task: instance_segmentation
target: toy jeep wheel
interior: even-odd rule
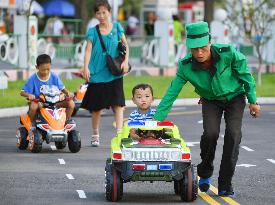
[[[118,201],[122,199],[123,191],[123,183],[120,174],[116,169],[112,167],[112,165],[107,162],[109,161],[107,161],[105,169],[105,195],[107,200],[113,202]]]
[[[29,143],[27,139],[28,133],[27,129],[25,127],[21,127],[19,128],[18,128],[16,133],[17,141],[16,145],[20,150],[24,150],[27,149],[28,145],[28,143]]]
[[[180,181],[181,189],[180,187],[181,191],[180,196],[181,196],[181,200],[185,202],[190,202],[196,200],[198,194],[197,179],[197,175],[196,173],[193,165],[192,165],[185,171],[184,175],[184,179]]]
[[[64,149],[66,146],[66,142],[55,142],[55,145],[57,149]]]
[[[181,186],[180,181],[174,180],[174,191],[176,195],[180,195],[181,191]]]
[[[68,144],[69,150],[73,153],[79,152],[81,147],[81,142],[80,133],[77,131],[75,130],[73,130],[69,132],[68,135]]]
[[[42,148],[42,136],[37,129],[33,129],[35,130],[31,131],[30,138],[28,146],[28,148],[31,152],[36,153],[41,152]]]

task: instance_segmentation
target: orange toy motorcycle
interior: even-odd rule
[[[81,147],[80,133],[75,129],[76,125],[74,121],[72,121],[69,123],[65,124],[66,120],[66,115],[65,108],[57,108],[56,103],[63,99],[64,99],[64,95],[62,95],[59,89],[55,87],[42,86],[40,90],[41,94],[38,99],[36,99],[38,103],[41,103],[42,107],[37,114],[35,120],[35,126],[30,132],[31,126],[31,122],[28,114],[20,115],[20,125],[16,132],[17,142],[17,147],[22,150],[26,149],[28,148],[30,152],[37,153],[42,151],[42,144],[44,140],[48,144],[54,142],[57,149],[62,149],[66,147],[67,141],[69,149],[73,154],[79,151]]]
[[[74,112],[73,110],[72,116],[76,115],[76,114],[78,111],[81,105],[83,99],[87,90],[88,84],[88,82],[86,82],[82,84],[77,88],[76,92],[74,92],[74,96],[73,100],[75,105]],[[80,72],[73,72],[74,75],[82,79],[84,79],[83,76],[84,75]]]
[[[73,100],[75,104],[75,106],[72,116],[76,115],[76,114],[78,111],[80,107],[85,94],[88,86],[88,83],[84,83],[80,85],[77,90],[74,94],[74,96]]]

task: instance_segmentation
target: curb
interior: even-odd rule
[[[28,108],[27,106],[22,106],[24,107],[17,107],[0,109],[0,118],[18,116],[27,112]],[[173,106],[186,106],[197,105],[198,103],[198,98],[188,98],[184,99],[178,99],[174,102]],[[261,97],[257,98],[260,105],[263,104],[275,104],[275,97]],[[137,106],[130,100],[126,100],[126,107],[133,108]],[[160,103],[160,99],[158,99],[153,102],[152,106],[156,106],[155,107]]]

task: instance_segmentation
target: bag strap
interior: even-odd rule
[[[116,23],[117,31],[118,42],[122,41],[121,40],[119,37],[119,32],[118,29],[119,31],[118,27],[119,29],[118,23]]]
[[[99,29],[99,25],[96,25],[96,28],[100,41],[103,51],[103,52],[107,53],[106,47],[102,38],[102,36]],[[119,39],[118,30],[118,24],[116,24],[117,30],[118,41],[119,43],[121,39]]]
[[[99,30],[99,25],[96,25],[96,28],[100,41],[103,51],[103,52],[107,53],[107,52],[104,42],[102,38],[102,36]]]

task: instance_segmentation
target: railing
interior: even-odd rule
[[[160,52],[159,47],[160,41],[160,37],[149,36],[145,37],[140,37],[134,36],[136,37],[128,37],[129,41],[130,53],[130,58],[135,59],[140,59],[140,61],[145,63],[146,64],[151,64],[155,66],[160,67]],[[175,65],[177,64],[178,60],[182,58],[186,55],[187,51],[186,47],[184,43],[180,44],[179,44],[177,49],[177,53],[175,53],[174,60]]]
[[[74,66],[81,67],[83,66],[84,57],[86,45],[85,36],[81,35],[56,36],[52,35],[39,34],[37,44],[37,55],[45,53],[51,56],[52,59],[65,59],[69,60]],[[150,64],[160,68],[160,53],[159,48],[160,38],[152,36],[127,36],[127,40],[129,45],[129,55],[131,60],[136,61],[136,60],[142,63]],[[19,57],[18,40],[19,35],[3,35],[1,39],[0,35],[0,61],[4,61],[13,65],[18,66]],[[175,55],[175,63],[186,54],[186,49],[184,44],[180,44]]]
[[[1,61],[14,65],[18,65],[19,54],[18,43],[18,35],[10,34],[11,35],[5,34],[1,34],[0,37],[0,61]]]
[[[56,58],[57,59],[67,59],[72,61],[75,65],[79,67],[83,66],[84,57],[86,45],[86,42],[83,35],[71,36],[71,42],[62,42],[63,36],[43,35],[39,35],[38,45],[38,54],[46,53],[51,56],[52,59]],[[159,64],[159,38],[151,37],[140,37],[134,36],[136,37],[131,37],[127,38],[129,46],[129,54],[130,58],[135,60],[139,60],[140,62],[151,63],[156,66],[160,65]]]

